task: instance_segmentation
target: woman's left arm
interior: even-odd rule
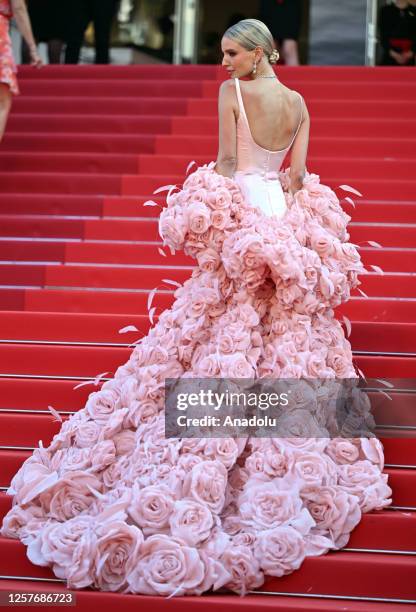
[[[38,53],[36,42],[34,38],[25,0],[11,0],[13,15],[18,29],[29,48],[32,65],[39,67],[42,65],[42,61]]]
[[[237,139],[236,128],[235,105],[236,96],[235,91],[235,84],[232,78],[222,83],[220,87],[218,104],[219,124],[219,145],[215,171],[224,176],[232,178],[236,168],[237,160]]]

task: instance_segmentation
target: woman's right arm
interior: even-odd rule
[[[305,103],[303,100],[303,111],[302,122],[292,147],[291,153],[290,176],[290,192],[293,194],[302,189],[305,172],[307,155],[309,139],[310,119],[308,111]]]
[[[42,65],[42,61],[38,53],[36,43],[34,38],[25,0],[11,0],[13,15],[18,29],[28,46],[30,53],[32,65],[39,67]]]

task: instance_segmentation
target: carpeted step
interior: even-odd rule
[[[66,113],[96,116],[100,116],[104,114],[146,114],[159,115],[163,117],[171,115],[183,115],[188,112],[189,104],[188,100],[185,96],[169,97],[169,105],[167,109],[166,99],[159,97],[144,97],[140,96],[134,97],[122,97],[121,95],[116,97],[92,96],[87,97],[79,95],[67,96],[59,96],[54,92],[47,96],[29,95],[17,98],[14,102],[11,117],[15,117],[22,113],[44,113],[53,114]],[[401,111],[406,114],[406,103]],[[391,110],[391,104],[387,107]]]
[[[262,588],[262,592],[279,593],[302,593],[307,592],[311,594],[322,595],[346,593],[356,596],[401,598],[411,600],[414,596],[414,590],[405,577],[416,577],[416,567],[412,556],[399,556],[370,553],[359,553],[338,552],[319,557],[306,559],[301,570],[280,578],[269,579]]]
[[[122,79],[130,79],[141,82],[145,79],[151,79],[167,81],[182,79],[188,80],[215,79],[225,72],[216,65],[182,65],[160,64],[137,64],[131,65],[47,65],[39,72],[28,66],[19,66],[19,75],[22,81],[28,79],[37,79],[41,80],[50,79],[53,83],[57,79],[75,79],[79,80],[104,79],[111,81],[116,78],[118,83]],[[393,71],[388,70],[380,73],[385,78],[392,81],[396,80]],[[356,78],[360,78],[360,72],[351,73]],[[331,74],[324,72],[322,76],[331,78]]]
[[[389,202],[377,201],[367,201],[360,198],[356,199],[356,207],[354,208],[339,194],[341,198],[341,202],[344,209],[352,218],[354,222],[361,222],[370,221],[374,223],[416,223],[416,201],[412,202],[402,202],[394,200]]]
[[[412,379],[415,377],[416,365],[416,356],[409,357],[405,356],[401,357],[377,355],[356,355],[353,361],[357,368],[361,370],[367,378],[402,379]]]
[[[357,601],[346,596],[326,599],[313,597],[307,594],[273,597],[257,594],[248,594],[243,598],[227,593],[220,595],[207,595],[196,597],[174,597],[169,600],[169,607],[172,612],[210,612],[213,606],[225,608],[231,612],[254,610],[258,612],[269,612],[276,610],[283,610],[287,612],[339,612],[341,606],[352,612],[392,612],[391,605],[400,605],[400,612],[413,612],[414,605],[403,603],[398,604],[374,602],[363,599]],[[104,612],[109,612],[115,608],[121,612],[129,612],[136,608],[138,604],[148,609],[160,610],[162,597],[122,595],[118,593],[102,592],[84,589],[76,592],[76,604],[78,612],[89,612],[92,607],[98,607]],[[44,582],[40,583],[28,580],[22,580],[2,579],[0,583],[0,590],[19,592],[52,593],[67,593],[67,589],[59,583]]]
[[[45,267],[44,284],[49,287],[58,286],[101,288],[112,287],[110,288],[144,289],[150,285],[163,287],[169,289],[169,284],[163,282],[166,278],[182,284],[191,276],[192,270],[188,268],[169,269],[152,267],[135,268],[94,266],[80,266],[67,264],[65,265],[52,265]],[[0,266],[0,275],[3,270]]]
[[[162,245],[150,244],[128,244],[100,241],[102,242],[94,242],[84,241],[81,243],[70,242],[66,243],[65,258],[66,262],[96,263],[135,264],[139,262],[144,265],[148,264],[169,266],[180,266],[184,265],[191,266],[195,265],[195,259],[185,255],[182,251],[171,255],[169,248],[162,249],[166,256],[161,255],[159,251]],[[1,251],[1,241],[0,243],[0,253]]]
[[[131,315],[76,313],[38,312],[15,312],[1,311],[0,316],[0,340],[29,340],[59,342],[125,343],[130,343],[147,332],[151,324],[147,315]],[[133,331],[120,334],[119,330],[132,325],[139,329],[140,333]]]
[[[408,353],[415,353],[416,341],[416,323],[388,322],[374,322],[355,320],[352,325],[352,331],[349,340],[355,351],[387,352]]]
[[[29,156],[24,152],[0,152],[0,167],[3,172],[47,172],[95,174],[99,172],[106,174],[121,174],[125,172],[137,172],[138,162],[138,156],[130,154],[78,153],[56,153],[52,156],[50,153],[40,152],[35,153]]]
[[[166,256],[162,256],[158,250],[160,246],[153,244],[133,244],[113,242],[91,242],[87,241],[77,242],[65,242],[58,240],[8,240],[2,239],[0,243],[0,261],[57,261],[71,263],[130,264],[175,266],[194,265],[196,260],[186,256],[181,251],[172,256],[169,250],[165,248]]]
[[[415,274],[413,273],[408,274],[394,273],[385,273],[382,275],[374,273],[362,276],[362,283],[360,287],[365,293],[371,297],[387,297],[410,298],[416,298],[416,291]]]
[[[43,131],[46,139],[49,132],[73,132],[130,134],[135,133],[145,134],[164,133],[172,133],[172,120],[169,116],[151,115],[123,115],[113,114],[96,116],[75,114],[38,114],[20,114],[10,119],[9,127],[14,133],[35,131],[39,132]],[[413,132],[410,124],[408,134]]]
[[[74,378],[81,377],[95,377],[104,370],[114,372],[121,365],[127,361],[132,349],[127,347],[106,347],[58,345],[0,344],[0,372],[6,376],[10,374],[16,375],[51,376],[66,376]]]
[[[353,297],[348,303],[340,305],[337,310],[337,317],[344,315],[352,319],[367,321],[374,321],[385,322],[389,321],[396,322],[398,321],[411,323],[414,322],[414,309],[416,305],[415,301],[410,299],[406,300],[402,300],[393,298],[387,299],[372,298],[370,299]]]
[[[145,314],[147,310],[148,291],[102,291],[92,290],[23,289],[12,290],[0,288],[0,309],[6,310],[55,311],[74,312],[136,314]],[[157,307],[157,313],[171,305],[173,297],[171,292],[158,292],[152,304]]]
[[[116,88],[112,79],[92,78],[85,79],[73,78],[56,78],[52,80],[47,78],[26,78],[21,80],[21,91],[22,95],[40,96],[53,95],[58,91],[61,96],[72,95],[76,92],[86,97],[96,96],[116,97],[120,96],[161,97],[166,100],[167,88],[165,80],[151,79],[130,79],[118,78]],[[177,79],[173,78],[169,80],[169,86],[174,93],[179,92],[185,97],[197,97],[207,94],[204,90],[204,81],[194,79],[187,78]],[[412,84],[403,86],[398,83],[397,96],[412,90]],[[219,83],[214,81],[210,90],[218,90]],[[360,91],[366,89],[366,85],[361,85]]]
[[[4,285],[11,285],[57,287],[77,287],[123,289],[145,289],[151,285],[164,287],[166,289],[170,288],[169,284],[163,282],[166,278],[182,285],[192,275],[192,269],[177,267],[171,269],[159,268],[153,266],[127,268],[122,266],[113,268],[98,265],[94,266],[83,265],[83,266],[67,264],[66,265],[54,264],[47,265],[41,264],[2,264],[0,268],[0,282]],[[390,290],[387,285],[386,293]]]
[[[0,172],[0,192],[15,192],[17,183],[21,192],[56,193],[83,194],[119,194],[121,186],[120,175],[116,174],[71,173],[67,172],[63,173],[43,172],[16,172],[12,173],[4,172]]]
[[[107,152],[127,154],[151,153],[154,151],[155,135],[131,134],[104,134],[68,133],[62,132],[50,133],[46,139],[42,132],[15,133],[7,131],[2,143],[2,151],[32,151],[66,152],[69,150],[79,152]]]
[[[33,411],[48,411],[48,405],[54,406],[57,410],[65,412],[73,412],[83,407],[85,404],[89,394],[99,388],[92,383],[75,389],[80,381],[72,379],[55,379],[51,378],[47,379],[14,378],[0,377],[1,404],[3,408],[7,409]]]
[[[128,216],[155,217],[155,210],[142,205],[150,198],[144,196],[123,197],[119,196],[108,196],[93,194],[82,195],[76,194],[50,193],[0,193],[0,208],[1,214],[41,215],[86,216]],[[153,195],[151,199],[162,206],[165,202],[166,196]]]
[[[33,241],[33,239],[21,240],[3,240],[0,240],[0,261],[38,261],[64,262],[67,243],[57,240],[53,241]]]

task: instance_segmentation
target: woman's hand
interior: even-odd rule
[[[43,62],[38,52],[37,47],[34,47],[30,48],[30,53],[31,65],[37,68],[41,68],[43,66]]]

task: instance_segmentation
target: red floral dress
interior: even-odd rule
[[[8,85],[13,94],[18,94],[19,92],[16,75],[17,71],[12,52],[12,47],[9,32],[9,22],[12,15],[11,5],[9,0],[0,0],[0,83]]]

